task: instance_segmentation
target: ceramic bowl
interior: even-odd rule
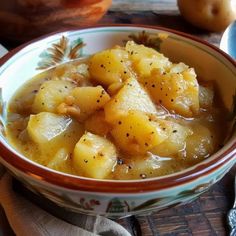
[[[229,56],[214,46],[188,35],[163,28],[143,26],[121,26],[101,26],[62,32],[43,37],[35,41],[14,50],[0,60],[0,80],[2,107],[1,112],[2,130],[0,138],[1,162],[13,175],[33,191],[68,209],[88,214],[98,214],[113,217],[122,217],[134,214],[144,214],[192,201],[222,178],[236,162],[236,131],[232,129],[224,146],[216,153],[199,164],[180,172],[162,177],[139,180],[125,181],[99,180],[65,174],[49,169],[31,161],[17,152],[8,142],[4,135],[4,127],[6,120],[6,110],[9,100],[17,89],[24,83],[35,75],[51,67],[70,60],[68,52],[70,48],[79,44],[83,46],[76,52],[76,57],[86,56],[115,45],[123,45],[130,37],[137,42],[148,45],[163,53],[173,61],[178,62],[182,61],[195,68],[198,75],[205,80],[215,80],[224,104],[232,116],[232,121],[235,121],[236,64]],[[59,60],[49,53],[48,49],[60,44],[62,40],[66,41],[67,51]]]
[[[14,42],[24,42],[44,34],[58,30],[67,29],[70,27],[82,27],[94,24],[101,19],[111,5],[112,0],[41,0],[9,0],[5,1],[2,1],[0,5],[0,25],[1,29],[0,34],[1,39],[9,40]]]

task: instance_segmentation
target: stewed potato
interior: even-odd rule
[[[132,41],[129,42],[128,41],[125,48],[129,55],[132,62],[132,65],[140,76],[148,76],[153,69],[159,69],[163,71],[164,71],[168,68],[170,64],[169,59],[162,54],[151,48],[146,47],[142,45],[138,45],[136,44]]]
[[[141,111],[144,113],[149,114],[153,114],[157,113],[155,106],[147,92],[139,83],[135,78],[130,78],[125,81],[125,82],[123,86],[112,98],[104,107],[106,120],[111,123],[116,121],[122,116],[126,115],[130,110],[134,110]]]
[[[116,163],[117,159],[117,153],[116,148],[110,141],[103,137],[88,132],[83,135],[75,146],[73,154],[73,162],[76,169],[83,174],[88,177],[96,178],[100,179],[101,178],[105,178],[108,174],[112,172],[113,168]]]
[[[128,53],[121,49],[117,48],[115,49],[111,49],[100,52],[94,55],[90,60],[89,72],[90,72],[92,78],[98,82],[103,85],[109,85],[116,82],[120,82],[131,76],[131,72],[129,66],[130,62],[128,59]]]
[[[149,150],[163,142],[168,136],[162,126],[162,122],[163,121],[159,120],[155,122],[151,120],[148,116],[141,112],[137,111],[129,111],[127,115],[120,118],[112,129],[111,132],[112,135],[119,147],[127,153],[136,155],[137,154],[145,154]]]
[[[181,72],[171,72],[173,71],[163,73],[159,70],[153,70],[150,77],[146,77],[143,81],[144,85],[150,93],[154,101],[164,106],[169,110],[186,117],[191,117],[199,112],[199,87],[194,70],[192,68],[188,68]]]
[[[35,113],[44,112],[42,111],[49,112],[56,112],[57,106],[64,101],[65,97],[70,94],[69,93],[75,86],[74,84],[68,81],[54,80],[44,82],[40,87],[39,90],[36,95],[32,107],[32,111]]]
[[[39,75],[23,86],[12,99],[9,107],[7,133],[8,139],[19,151],[32,160],[53,169],[75,175],[99,179],[141,179],[166,175],[185,169],[207,158],[218,149],[224,138],[226,130],[224,110],[215,98],[216,93],[212,82],[201,83],[194,69],[182,62],[172,63],[167,57],[153,49],[130,41],[123,47],[119,46],[99,52],[82,61],[74,61],[61,65]]]
[[[98,86],[94,87],[90,86],[85,86],[87,87],[77,87],[72,90],[71,91],[61,104],[57,107],[57,112],[61,114],[73,116],[77,118],[78,120],[83,121],[90,115],[101,108],[110,100],[110,96],[108,94],[103,88],[102,86]]]

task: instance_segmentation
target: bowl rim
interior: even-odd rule
[[[88,192],[113,193],[141,193],[164,190],[168,188],[175,187],[180,185],[189,183],[194,180],[213,172],[228,162],[234,159],[236,154],[236,138],[229,147],[223,152],[217,155],[213,154],[216,158],[206,163],[202,162],[192,167],[187,168],[184,172],[177,172],[172,175],[170,175],[141,180],[126,180],[122,181],[110,180],[101,180],[70,175],[56,171],[52,171],[48,168],[41,168],[37,163],[29,162],[23,159],[18,155],[10,151],[4,143],[0,141],[1,158],[7,163],[29,176],[48,183],[71,190],[76,190]],[[50,33],[39,37],[23,44],[10,51],[0,59],[0,66],[1,66],[17,53],[27,46],[54,35],[88,29],[110,27],[134,27],[139,28],[142,30],[148,29],[155,30],[160,30],[168,33],[172,33],[178,36],[184,37],[202,44],[210,48],[219,53],[236,68],[236,62],[227,54],[217,47],[195,36],[183,32],[159,26],[154,26],[139,24],[100,24],[98,25],[93,25],[85,27],[81,27],[71,28],[67,30],[62,30]]]

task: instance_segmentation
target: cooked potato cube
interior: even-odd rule
[[[68,63],[57,66],[52,72],[51,78],[53,79],[51,80],[60,80],[69,81],[77,85],[82,86],[88,85],[91,84],[89,80],[90,74],[89,76],[88,65],[79,61],[79,62],[77,65],[76,62],[71,63],[73,64]]]
[[[104,108],[105,112],[105,117],[108,122],[114,122],[122,116],[126,115],[130,110],[134,110],[141,111],[148,114],[156,114],[156,108],[145,89],[140,85],[136,79],[132,78],[129,78],[124,84],[124,85],[114,97],[106,104]]]
[[[213,89],[213,87],[212,86],[199,86],[199,99],[200,107],[205,108],[207,108],[212,107],[213,103],[214,94]]]
[[[113,168],[116,163],[117,157],[117,152],[115,146],[107,139],[97,135],[88,132],[84,134],[76,145],[73,154],[73,160],[74,166],[78,173],[84,176],[93,178],[102,179],[106,178],[106,176],[112,172]]]
[[[57,158],[53,161],[54,157],[58,151],[58,150],[62,148],[62,142],[63,144],[63,148],[68,152],[72,152],[74,146],[79,139],[84,133],[84,129],[82,125],[68,117],[58,115],[51,113],[46,112],[42,112],[36,115],[31,115],[28,123],[27,130],[28,133],[33,142],[36,143],[41,151],[38,154],[39,162],[45,165],[49,164],[50,165],[55,165],[49,162],[55,163]]]
[[[128,53],[129,53],[130,59],[133,63],[133,66],[138,75],[143,76],[148,76],[153,69],[160,69],[164,71],[170,64],[169,59],[162,54],[151,48],[146,47],[143,45],[139,45],[135,43],[132,41],[128,41],[125,48]]]
[[[163,73],[163,74],[159,71],[155,70],[150,77],[146,79],[143,83],[150,93],[152,98],[155,102],[163,105],[169,110],[186,117],[191,117],[195,114],[199,112],[199,87],[194,70],[190,68],[181,73]]]
[[[112,96],[116,94],[123,86],[124,84],[121,82],[115,82],[117,83],[113,83],[107,88],[107,92]]]
[[[192,161],[205,158],[212,154],[215,150],[215,145],[213,133],[206,127],[202,126],[204,125],[197,124],[192,127],[193,131],[193,134],[186,139],[186,156],[187,160]]]
[[[176,64],[175,63],[171,64],[169,69],[169,73],[181,73],[185,71],[186,69],[187,71],[189,67],[185,64],[181,62]]]
[[[58,150],[52,158],[48,163],[46,166],[53,169],[64,172],[69,173],[73,173],[73,170],[70,159],[70,153],[71,153],[68,149],[64,148],[59,148]]]
[[[130,157],[130,158],[125,160],[123,164],[116,165],[115,169],[116,169],[113,175],[113,178],[118,179],[143,179],[153,177],[155,177],[161,174],[163,170],[162,169],[164,163],[161,159],[151,154],[147,154],[149,155],[135,156],[135,158]]]
[[[143,154],[147,151],[151,149],[164,141],[168,137],[165,131],[163,131],[161,122],[154,122],[149,119],[149,117],[141,112],[135,111],[131,111],[125,116],[120,118],[111,132],[112,135],[119,148],[127,153],[132,154]]]
[[[186,145],[186,141],[187,137],[193,133],[191,129],[187,127],[171,121],[165,121],[162,125],[168,134],[168,138],[163,142],[155,147],[151,150],[152,153],[163,157],[178,156],[178,152],[180,152],[184,149]]]
[[[72,119],[71,118],[62,116],[47,112],[42,112],[36,115],[31,115],[28,123],[27,130],[29,134],[33,141],[37,143],[46,143],[56,138],[64,133],[72,121]]]
[[[60,103],[62,103],[65,98],[75,86],[74,84],[68,81],[52,80],[51,81],[47,81],[42,84],[38,92],[35,97],[32,108],[33,112],[37,113],[45,111],[46,112],[52,112],[56,113],[57,107]]]
[[[128,54],[125,50],[117,48],[118,49],[112,49],[106,50],[99,52],[92,56],[90,60],[89,71],[91,75],[91,77],[101,84],[108,86],[113,83],[120,82],[124,80],[130,76],[131,72],[129,66],[130,63],[128,59]]]
[[[85,129],[90,132],[101,136],[107,135],[111,128],[110,124],[105,120],[105,115],[103,110],[100,110],[91,115],[85,122]]]
[[[76,117],[78,120],[83,121],[90,115],[97,110],[98,110],[104,106],[110,99],[110,97],[107,93],[103,88],[102,86],[97,86],[95,87],[78,87],[72,90],[69,96],[70,99],[67,98],[65,101],[68,104],[62,103],[58,108],[58,112],[61,114],[70,115]]]

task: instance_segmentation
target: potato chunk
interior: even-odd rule
[[[178,156],[178,152],[180,152],[185,148],[186,144],[186,138],[193,133],[191,129],[187,127],[171,121],[165,121],[162,125],[167,132],[168,134],[168,138],[163,142],[155,147],[151,150],[152,153],[163,157]]]
[[[56,151],[54,156],[50,159],[46,166],[53,169],[64,172],[69,173],[74,173],[73,170],[71,163],[70,157],[71,153],[71,150],[69,150],[66,148],[59,148],[58,151]]]
[[[195,124],[192,128],[193,130],[193,134],[187,138],[186,143],[186,156],[187,160],[192,161],[197,161],[197,160],[205,158],[212,154],[215,150],[215,146],[214,137],[212,133],[208,128],[204,126],[199,124]]]
[[[73,160],[74,166],[78,173],[84,176],[93,178],[102,179],[106,178],[106,176],[112,172],[113,168],[116,163],[117,157],[117,152],[115,146],[108,140],[100,136],[88,132],[84,134],[76,145],[73,154]]]
[[[100,110],[91,115],[85,122],[85,128],[86,130],[95,134],[103,136],[108,134],[107,133],[111,130],[111,127],[109,123],[105,121],[105,115],[103,110]]]
[[[90,115],[97,110],[98,110],[104,106],[110,99],[110,97],[107,93],[103,88],[102,86],[98,86],[94,87],[78,87],[72,90],[69,96],[65,99],[65,103],[63,103],[58,107],[58,111],[60,114],[64,114],[73,116],[77,118],[78,120],[83,121]]]
[[[47,81],[42,84],[37,94],[36,94],[32,108],[33,112],[37,113],[45,111],[46,112],[52,112],[56,113],[57,107],[60,103],[62,103],[65,98],[75,86],[74,84],[68,81],[52,80],[51,81]]]
[[[124,161],[124,163],[120,164],[115,167],[116,170],[113,175],[113,178],[118,179],[144,179],[158,176],[159,175],[163,172],[164,172],[165,168],[163,170],[163,165],[164,165],[163,161],[158,157],[149,153],[147,155],[135,156],[135,158],[132,158],[132,156]]]
[[[121,149],[127,153],[132,154],[143,154],[157,145],[161,143],[168,137],[165,131],[163,131],[161,122],[156,122],[150,121],[149,117],[141,112],[135,111],[131,111],[125,116],[120,118],[117,122],[115,126],[112,130],[111,133],[115,141],[119,147]]]
[[[152,75],[144,81],[144,84],[150,93],[155,102],[163,105],[169,110],[186,117],[191,117],[199,111],[199,87],[194,70],[190,68],[180,73],[162,73],[157,70],[153,71]]]
[[[153,69],[160,69],[164,71],[170,64],[169,59],[162,54],[151,48],[146,47],[143,45],[139,45],[135,43],[132,41],[128,41],[125,48],[128,53],[129,53],[130,59],[133,63],[134,70],[141,76],[148,76]]]
[[[156,114],[156,108],[145,89],[140,85],[136,79],[132,78],[129,78],[124,84],[124,85],[114,97],[106,104],[104,108],[105,112],[105,117],[108,122],[112,122],[117,121],[118,118],[125,115],[131,110],[134,110],[141,111],[148,114]]]
[[[37,143],[44,143],[44,144],[50,141],[51,141],[64,133],[72,121],[72,119],[67,117],[62,116],[47,112],[42,112],[36,115],[31,115],[28,124],[27,129],[29,134],[33,141]]]
[[[213,103],[214,94],[213,89],[213,87],[212,86],[199,86],[199,99],[200,107],[205,108],[207,108],[212,107]]]
[[[88,65],[79,61],[79,62],[77,65],[75,62],[71,64],[71,63],[62,64],[58,66],[52,71],[52,76],[51,74],[52,79],[57,80],[63,80],[70,81],[77,84],[78,85],[84,85],[84,83],[89,83],[89,78]],[[86,82],[85,80],[86,78]]]
[[[124,80],[130,76],[131,74],[129,66],[128,55],[126,51],[122,49],[116,48],[117,49],[112,49],[106,50],[99,52],[92,56],[91,60],[90,58],[89,70],[91,77],[101,84],[108,86],[113,83],[120,82]]]
[[[38,159],[41,164],[47,165],[55,167],[60,161],[61,163],[62,155],[57,154],[59,150],[63,148],[64,158],[67,158],[72,151],[76,143],[83,134],[84,133],[84,129],[82,125],[68,117],[46,112],[42,112],[36,115],[31,115],[28,123],[27,130],[28,134],[32,141],[38,145],[40,151],[38,154]]]

